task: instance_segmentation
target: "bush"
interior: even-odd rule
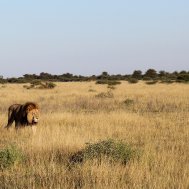
[[[144,76],[143,79],[144,81],[148,81],[152,79],[149,77]]]
[[[108,158],[106,159],[110,161],[108,162],[118,162],[124,164],[124,165],[128,163],[129,161],[139,157],[140,154],[138,150],[134,149],[129,145],[121,141],[116,141],[112,139],[108,139],[108,140],[101,141],[93,144],[92,143],[88,143],[86,147],[82,150],[78,152],[71,156],[70,161],[76,163],[80,163],[87,160],[91,160],[96,159],[99,161],[103,160],[101,159],[104,158]]]
[[[31,85],[38,86],[36,85],[41,85],[42,84],[41,80],[33,80],[31,83],[30,81]]]
[[[134,78],[130,78],[129,77],[128,82],[132,84],[138,83],[138,79]]]
[[[55,84],[51,82],[42,82],[39,80],[35,80],[31,82],[30,86],[24,85],[23,87],[27,89],[52,89],[56,87],[56,84]]]
[[[45,85],[43,85],[45,89],[52,89],[56,87],[56,84],[55,84],[51,82],[46,82]]]
[[[121,82],[120,81],[112,80],[98,80],[97,79],[96,84],[102,84],[115,85],[121,84]]]
[[[13,164],[18,163],[22,161],[24,156],[23,155],[21,151],[14,146],[9,146],[5,148],[0,150],[0,169],[2,170],[6,168],[10,168],[8,167],[15,165]]]
[[[151,85],[155,84],[159,81],[155,80],[151,80],[153,81],[149,81],[145,82],[146,84]]]
[[[96,95],[95,96],[95,97],[100,98],[113,98],[114,96],[112,92],[110,91],[106,92],[102,92]]]
[[[179,74],[177,78],[177,82],[182,82],[180,83],[184,82],[182,83],[189,82],[189,74]]]
[[[0,84],[4,84],[8,82],[2,78],[0,78]]]
[[[174,83],[174,80],[166,79],[165,79],[161,81],[161,83],[170,84]]]
[[[152,79],[156,78],[158,75],[156,71],[157,70],[152,69],[148,69],[144,75],[146,77],[148,77]]]
[[[125,105],[130,106],[128,105],[133,105],[134,104],[134,100],[130,99],[126,99],[124,102]]]

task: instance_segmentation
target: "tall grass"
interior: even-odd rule
[[[12,84],[0,89],[0,116],[1,120],[0,137],[0,151],[6,149],[8,145],[13,145],[17,147],[24,157],[24,161],[12,164],[7,168],[0,170],[0,184],[1,188],[97,188],[139,188],[180,188],[187,189],[189,185],[189,150],[188,146],[189,140],[189,85],[179,84],[164,85],[159,83],[155,85],[146,85],[142,82],[132,85],[124,82],[115,89],[111,91],[113,94],[112,98],[97,98],[98,94],[107,93],[107,86],[101,85],[97,85],[93,82],[88,82],[76,83],[56,83],[57,87],[52,90],[37,90],[33,89],[29,90],[23,88],[23,85]],[[70,157],[86,148],[86,143],[93,144],[99,144],[99,141],[105,141],[109,139],[116,141],[122,141],[133,149],[138,149],[141,151],[140,158],[135,158],[125,164],[121,163],[114,158],[109,162],[106,157],[90,159],[70,166]],[[14,128],[9,131],[3,129],[7,121],[7,110],[8,106],[14,103],[23,103],[27,101],[34,101],[40,104],[41,108],[41,115],[39,124],[35,136],[32,132],[31,128],[27,128],[15,133]],[[94,89],[93,94],[88,90]]]

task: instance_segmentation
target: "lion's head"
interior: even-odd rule
[[[32,124],[37,124],[39,120],[39,106],[35,103],[29,102],[24,105],[26,111],[26,115],[28,123],[34,125]]]

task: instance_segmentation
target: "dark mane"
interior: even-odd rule
[[[37,103],[31,102],[26,102],[24,105],[25,107],[32,106],[34,107],[32,108],[39,109],[39,105]]]

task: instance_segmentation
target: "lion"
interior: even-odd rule
[[[37,125],[37,124],[39,120],[39,107],[36,103],[30,102],[28,102],[24,104],[14,104],[9,107],[8,112],[8,122],[5,128],[9,129],[15,120],[15,127],[16,129],[21,128],[27,126],[32,126]]]

